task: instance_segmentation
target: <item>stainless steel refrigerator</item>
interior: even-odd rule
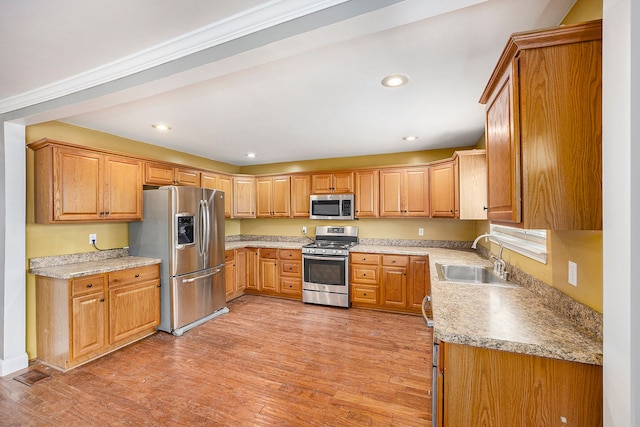
[[[158,329],[179,336],[189,329],[228,311],[226,304],[224,269],[225,236],[224,227],[224,192],[194,187],[169,186],[144,191],[144,221],[129,223],[130,255],[161,258],[161,322]]]

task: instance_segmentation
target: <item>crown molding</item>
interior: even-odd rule
[[[2,114],[48,101],[106,83],[179,59],[198,52],[318,11],[343,3],[348,0],[273,0],[261,5],[198,29],[136,53],[80,74],[10,97],[0,100],[0,114]]]

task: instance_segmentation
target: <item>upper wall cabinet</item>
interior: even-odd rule
[[[428,193],[429,167],[420,167],[385,169],[380,169],[380,217],[428,217],[430,214]]]
[[[233,199],[232,184],[232,178],[228,175],[218,174],[207,172],[201,172],[201,187],[206,188],[220,190],[225,193],[225,206],[224,210],[226,218],[230,218],[232,214]]]
[[[355,172],[355,216],[358,218],[365,218],[378,217],[379,213],[379,170],[364,170]]]
[[[45,139],[28,146],[35,151],[35,220],[39,223],[61,223],[81,221],[86,222],[111,221],[133,221],[142,220],[142,161],[136,159],[87,150]]]
[[[291,195],[290,199],[291,205],[291,217],[297,217],[308,218],[310,214],[309,210],[310,208],[311,180],[311,175],[304,174],[300,175],[291,175]]]
[[[166,185],[199,186],[201,185],[201,172],[187,168],[177,167],[168,164],[152,162],[145,162],[145,170],[144,185],[157,185],[161,186]]]
[[[432,217],[455,218],[466,220],[487,220],[487,196],[486,157],[485,150],[466,150],[464,151],[456,151],[453,158],[431,163],[429,167],[430,207]]]
[[[581,24],[564,26],[546,30],[514,34],[509,40],[480,100],[486,107],[486,133],[488,180],[488,219],[532,229],[565,230],[602,230],[602,122],[601,118],[602,34],[601,20]]]
[[[346,193],[353,193],[354,189],[353,181],[354,181],[354,172],[336,172],[334,173],[312,174],[312,182],[311,186],[312,194]]]
[[[290,217],[290,205],[291,189],[289,176],[276,176],[274,177],[260,177],[256,178],[256,217]]]
[[[234,176],[232,180],[233,184],[233,192],[234,196],[233,205],[233,218],[256,218],[256,212],[255,208],[256,200],[256,185],[254,176],[246,175],[242,176]]]

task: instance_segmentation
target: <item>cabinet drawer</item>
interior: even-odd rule
[[[352,302],[358,303],[373,304],[378,304],[378,294],[379,288],[371,286],[357,286],[352,286],[352,294],[351,298]]]
[[[365,264],[378,265],[380,261],[380,255],[373,254],[367,253],[351,253],[351,263],[358,264]]]
[[[301,285],[302,282],[301,279],[288,277],[282,277],[280,280],[280,292],[284,294],[300,294],[302,286]]]
[[[276,259],[277,257],[278,250],[277,249],[267,248],[260,248],[259,251],[259,256],[262,258]]]
[[[98,292],[102,292],[104,283],[104,275],[93,275],[72,280],[72,296],[76,296]]]
[[[279,252],[279,257],[280,259],[284,259],[301,260],[302,256],[302,254],[301,250],[287,249],[280,249]]]
[[[231,261],[233,261],[235,257],[235,253],[234,250],[226,250],[225,253],[225,263]]]
[[[302,267],[300,261],[282,260],[280,264],[281,265],[280,274],[292,276],[293,275],[301,277],[301,273]]]
[[[112,272],[108,274],[108,282],[110,287],[137,282],[142,282],[160,278],[160,265],[158,264],[140,267],[139,267]]]
[[[371,284],[376,285],[379,283],[378,278],[378,267],[373,267],[356,265],[352,265],[351,272],[351,279],[353,283],[364,284]]]
[[[398,255],[383,255],[382,260],[383,260],[382,264],[385,266],[395,266],[406,267],[408,264],[408,256]]]

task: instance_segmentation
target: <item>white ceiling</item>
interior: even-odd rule
[[[408,0],[345,19],[340,15],[363,0],[245,0],[232,2],[221,0],[0,0],[0,113],[79,91],[149,69],[166,70],[156,79],[142,72],[140,84],[56,113],[60,121],[237,165],[260,164],[299,160],[410,151],[474,145],[484,132],[483,106],[477,101],[507,40],[513,32],[558,25],[576,0]],[[401,88],[385,88],[379,83],[385,75],[397,72],[410,76],[409,84]],[[332,6],[322,27],[310,30],[293,18],[322,16],[317,11]],[[163,134],[150,127],[153,122],[167,122],[173,130]],[[290,31],[290,37],[274,37],[268,30]],[[420,137],[412,143],[401,140],[406,134]],[[246,158],[246,152],[256,152],[256,159]],[[165,72],[174,63],[176,71]],[[184,66],[187,56],[193,65]],[[263,36],[262,46],[254,41]]]

